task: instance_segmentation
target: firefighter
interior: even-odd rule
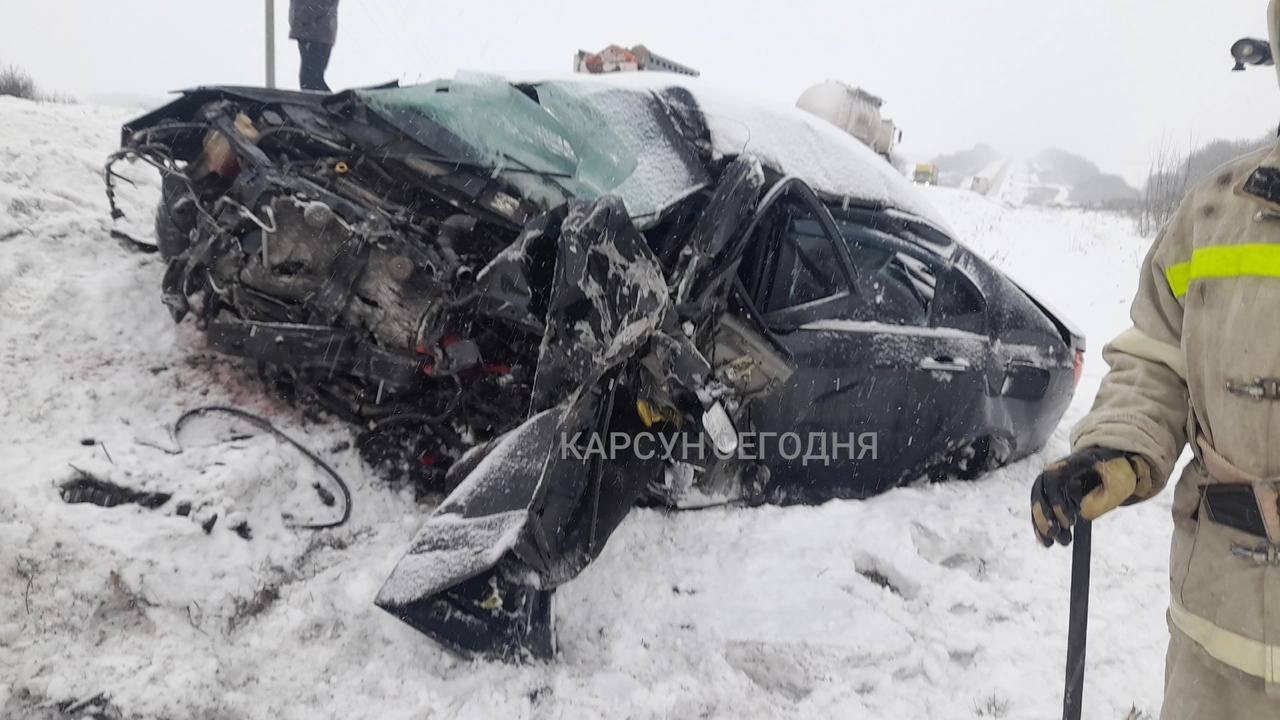
[[[1102,350],[1109,369],[1091,411],[1071,433],[1072,455],[1047,466],[1032,486],[1031,511],[1036,534],[1044,545],[1069,544],[1076,519],[1092,520],[1117,507],[1145,500],[1162,490],[1186,444],[1195,455],[1174,488],[1168,647],[1162,720],[1280,717],[1280,492],[1280,395],[1280,331],[1275,310],[1280,307],[1280,143],[1222,166],[1188,195],[1145,257],[1131,313],[1133,325]],[[1280,0],[1270,0],[1268,24],[1272,49],[1280,54]]]
[[[338,0],[290,0],[290,37],[298,42],[300,58],[299,84],[301,89],[306,90],[329,92],[330,88],[325,81],[325,75],[337,34],[337,12]]]

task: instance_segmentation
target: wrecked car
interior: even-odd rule
[[[943,220],[892,168],[855,140],[799,111],[740,100],[677,76],[525,81],[466,74],[422,85],[363,89],[329,95],[234,87],[199,88],[124,126],[120,154],[153,163],[164,177],[155,235],[166,266],[161,293],[176,322],[193,315],[214,350],[243,359],[275,387],[357,425],[364,458],[446,494],[376,598],[377,604],[455,652],[504,658],[554,655],[553,592],[596,558],[613,531],[637,503],[683,508],[728,503],[814,503],[836,498],[864,498],[919,478],[967,478],[1029,454],[1046,442],[1071,400],[1085,347],[1082,333],[954,239]]]

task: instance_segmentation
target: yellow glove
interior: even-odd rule
[[[1051,547],[1055,541],[1064,546],[1071,542],[1071,528],[1078,519],[1093,520],[1123,504],[1150,497],[1154,489],[1150,464],[1140,455],[1104,448],[1095,447],[1081,450],[1047,466],[1035,481],[1031,491],[1031,512],[1036,535],[1045,547]]]

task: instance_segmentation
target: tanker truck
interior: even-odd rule
[[[880,112],[884,100],[858,87],[853,87],[840,81],[828,81],[809,88],[802,93],[796,104],[798,108],[825,120],[861,141],[888,160],[894,147],[901,139],[901,132],[891,120],[883,119]]]

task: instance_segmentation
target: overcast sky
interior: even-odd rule
[[[1026,154],[1051,145],[1080,153],[1137,183],[1145,173],[1151,149],[1165,137],[1180,143],[1259,135],[1280,123],[1280,91],[1273,68],[1230,73],[1229,45],[1246,34],[1265,38],[1265,0],[739,0],[647,0],[640,2],[597,0],[342,0],[339,33],[328,79],[334,87],[449,76],[459,69],[566,73],[577,50],[637,44],[701,70],[704,79],[791,104],[808,85],[832,78],[861,86],[887,100],[882,111],[905,131],[902,151],[915,160],[985,142],[1008,154]],[[199,84],[263,84],[265,0],[0,0],[0,63],[24,67],[44,88],[84,98],[109,93],[157,94]],[[287,35],[287,0],[277,0],[278,74],[285,87],[296,87],[297,52]]]

